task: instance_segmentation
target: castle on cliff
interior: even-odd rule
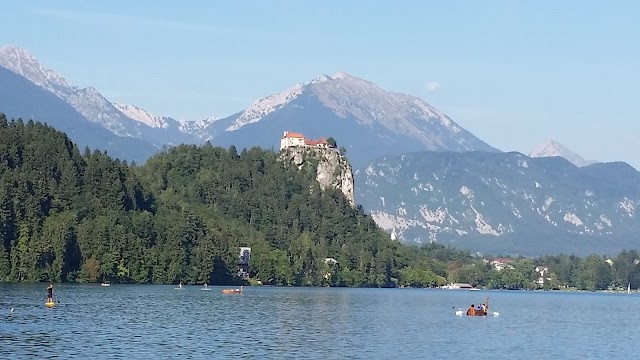
[[[308,147],[327,148],[331,147],[327,140],[323,138],[316,140],[307,139],[300,133],[284,131],[280,144],[280,150],[290,147]]]

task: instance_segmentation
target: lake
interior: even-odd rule
[[[208,359],[246,358],[265,359],[544,359],[631,358],[640,335],[634,325],[640,323],[639,294],[448,290],[245,287],[241,295],[223,295],[220,287],[210,287],[213,291],[201,291],[201,286],[186,286],[180,291],[169,285],[101,285],[55,284],[55,296],[60,303],[50,309],[44,307],[47,284],[0,284],[0,359],[48,358],[113,359],[152,359],[163,358]],[[472,303],[483,302],[487,294],[490,298],[490,312],[500,312],[498,317],[476,318],[455,316],[455,309],[465,310]]]

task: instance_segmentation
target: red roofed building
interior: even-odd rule
[[[306,146],[323,147],[328,147],[329,145],[327,141],[323,138],[318,139],[320,140],[314,140],[306,139],[305,138],[304,143]]]
[[[281,141],[280,150],[281,150],[288,147],[299,146],[304,146],[305,144],[305,140],[303,135],[299,133],[285,131],[281,139]]]
[[[284,131],[283,135],[281,139],[280,150],[290,147],[302,146],[313,147],[328,148],[329,146],[328,142],[323,138],[321,138],[318,140],[305,139],[303,135],[300,133]]]

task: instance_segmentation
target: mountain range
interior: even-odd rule
[[[238,148],[257,146],[266,148],[277,147],[284,130],[301,132],[308,138],[333,137],[346,149],[349,160],[356,166],[381,156],[422,150],[445,151],[498,151],[458,125],[446,115],[419,98],[403,94],[388,92],[370,82],[342,72],[332,77],[324,75],[305,83],[300,83],[283,92],[258,99],[246,109],[221,119],[209,118],[198,121],[179,121],[169,116],[159,116],[134,105],[111,103],[94,88],[80,88],[72,85],[60,75],[45,67],[27,50],[5,45],[0,50],[0,65],[59,98],[70,106],[90,123],[98,124],[117,136],[143,140],[159,150],[165,145],[211,142],[215,145],[226,146],[234,145]],[[63,118],[51,108],[46,117],[44,112],[38,120],[50,122]],[[27,118],[33,115],[28,106],[7,114]],[[72,136],[72,139],[81,143],[82,135]],[[108,144],[98,143],[93,145],[110,149]],[[7,102],[0,98],[0,110]]]
[[[28,81],[23,77],[0,66],[0,111],[12,118],[45,122],[51,126],[68,134],[80,148],[81,152],[84,147],[99,148],[118,158],[136,161],[142,163],[150,156],[157,152],[158,148],[145,140],[129,137],[118,136],[96,123],[90,122],[69,104],[50,92]]]
[[[623,247],[636,247],[638,226],[636,210],[640,205],[640,177],[635,169],[624,163],[597,163],[587,160],[555,141],[547,140],[528,155],[502,152],[481,140],[425,101],[411,95],[389,92],[368,81],[342,72],[332,76],[324,75],[281,92],[258,99],[244,110],[222,118],[210,117],[196,121],[178,120],[171,116],[157,115],[138,106],[111,102],[95,89],[75,87],[60,75],[44,66],[25,49],[5,45],[0,51],[0,111],[11,117],[42,121],[67,133],[76,144],[105,150],[113,156],[142,163],[164,147],[183,143],[202,144],[208,141],[219,146],[278,148],[283,131],[301,132],[308,138],[333,137],[347,152],[347,157],[355,169],[355,201],[371,213],[378,225],[390,232],[395,228],[399,240],[411,243],[442,242],[479,251],[533,254],[562,251],[578,253],[615,251]]]
[[[141,150],[130,154],[127,148],[114,149],[111,144],[123,141],[114,138],[89,144],[82,140],[88,137],[80,127],[71,132],[72,139],[80,144],[103,148],[128,159],[142,162],[166,145],[185,143],[201,144],[207,141],[226,147],[234,145],[238,148],[257,146],[265,148],[277,147],[284,130],[301,132],[310,138],[333,137],[346,149],[350,161],[356,166],[360,166],[379,157],[417,151],[477,151],[500,152],[457,124],[446,115],[423,100],[410,95],[389,92],[366,80],[341,72],[333,76],[324,75],[305,83],[299,83],[285,91],[258,99],[246,109],[224,118],[209,117],[198,121],[180,121],[170,116],[161,116],[134,105],[111,102],[93,87],[80,88],[71,84],[59,74],[45,67],[26,49],[4,45],[0,50],[0,66],[14,73],[34,85],[52,94],[70,106],[88,122],[102,127],[117,136],[135,144],[133,148]],[[592,164],[559,143],[549,139],[529,154],[533,157],[562,156],[578,166]],[[4,110],[11,117],[29,118],[34,116],[29,93],[19,94],[26,102],[21,109],[12,104],[11,112]],[[64,117],[41,104],[38,120],[61,125]],[[0,109],[9,107],[8,99],[0,99]],[[71,126],[59,127],[69,133]]]
[[[388,92],[368,81],[343,73],[339,73],[332,77],[325,75],[303,84],[298,84],[284,92],[259,99],[245,110],[212,123],[208,128],[214,144],[226,146],[233,144],[240,147],[258,146],[270,148],[282,135],[283,128],[294,130],[313,138],[331,136],[338,140],[338,145],[346,148],[349,160],[356,166],[381,156],[422,150],[443,151],[498,151],[458,125],[447,116],[419,98],[408,95]]]
[[[355,171],[356,201],[370,211],[380,227],[395,233],[404,242],[423,243],[434,242],[447,243],[481,252],[501,252],[531,255],[562,252],[579,254],[612,252],[637,247],[640,224],[636,213],[640,205],[640,173],[624,162],[602,163],[579,167],[560,157],[531,158],[519,153],[454,152],[420,152],[381,158]]]

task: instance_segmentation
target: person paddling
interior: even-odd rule
[[[475,315],[475,309],[474,304],[471,304],[471,305],[467,311],[466,315],[473,316]]]
[[[50,284],[49,285],[47,288],[48,298],[47,302],[50,303],[54,302],[53,301],[53,286],[54,285]]]

